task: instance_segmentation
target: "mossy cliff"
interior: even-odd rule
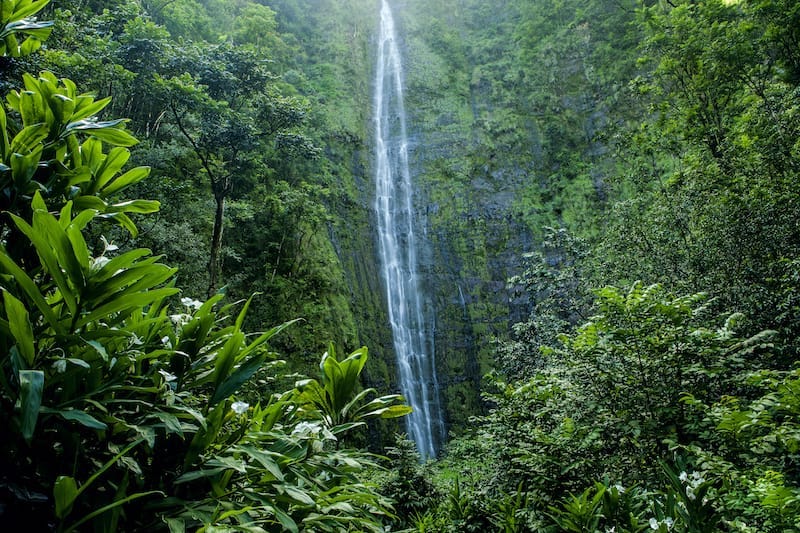
[[[546,226],[566,227],[580,235],[588,235],[602,208],[606,191],[604,178],[613,163],[598,133],[609,125],[623,120],[624,87],[619,73],[609,71],[608,57],[616,47],[633,57],[626,24],[633,15],[633,4],[601,2],[582,12],[571,2],[483,2],[476,0],[445,0],[434,3],[413,0],[392,3],[404,55],[406,94],[420,240],[420,266],[428,308],[435,323],[435,348],[448,424],[455,431],[482,408],[479,393],[481,376],[495,366],[493,340],[529,313],[529,302],[515,298],[506,279],[520,272],[523,253],[535,250]],[[396,389],[396,375],[374,235],[371,102],[375,34],[378,24],[378,2],[369,0],[315,1],[315,9],[292,13],[292,1],[275,2],[278,19],[297,39],[305,55],[300,58],[310,97],[315,100],[321,131],[329,131],[325,142],[331,191],[329,206],[334,215],[328,231],[349,293],[333,304],[343,306],[338,315],[352,318],[357,343],[368,345],[374,354],[369,367],[369,384]],[[614,69],[633,68],[633,62],[616,61]]]
[[[456,430],[481,409],[478,391],[481,376],[496,366],[493,338],[506,335],[509,326],[527,316],[530,304],[507,287],[507,279],[521,272],[523,254],[537,249],[546,226],[565,227],[579,235],[590,236],[603,208],[606,192],[605,178],[614,164],[601,134],[611,124],[624,122],[625,84],[618,81],[622,73],[609,71],[608,55],[618,50],[616,69],[634,69],[634,57],[627,28],[634,6],[599,2],[586,12],[569,2],[481,2],[473,0],[454,0],[434,3],[409,1],[395,4],[406,54],[407,107],[413,142],[413,161],[418,190],[416,206],[427,249],[420,255],[436,317],[435,344],[449,423]]]

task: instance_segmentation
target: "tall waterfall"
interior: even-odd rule
[[[379,250],[402,392],[413,411],[407,418],[407,430],[423,458],[434,457],[444,439],[444,424],[438,389],[432,337],[432,331],[428,331],[419,290],[412,199],[412,186],[408,158],[408,143],[403,96],[402,67],[391,10],[386,0],[382,0],[374,99],[376,191],[375,206],[379,239]]]

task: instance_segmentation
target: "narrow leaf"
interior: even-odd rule
[[[73,503],[78,494],[77,485],[74,478],[67,476],[59,476],[54,486],[54,496],[56,507],[56,518],[63,519],[71,512]]]
[[[255,355],[246,362],[241,365],[226,379],[217,387],[212,397],[209,401],[209,405],[213,406],[233,394],[249,379],[261,368],[266,358],[266,353],[259,355]]]
[[[37,370],[20,370],[18,375],[20,384],[20,423],[22,435],[26,442],[30,444],[35,430],[41,404],[44,384],[44,372]]]
[[[112,195],[121,190],[146,178],[150,173],[150,167],[136,167],[126,172],[115,179],[101,191],[104,197]]]
[[[66,334],[65,328],[60,324],[58,319],[32,279],[4,253],[0,253],[0,267],[13,277],[16,282],[33,302],[43,315],[50,326],[59,334]]]
[[[74,421],[90,429],[103,430],[107,429],[108,426],[87,413],[83,411],[75,409],[71,409],[67,410],[61,410],[56,413],[67,421]]]
[[[3,290],[3,294],[6,312],[9,322],[9,328],[18,348],[19,352],[29,367],[33,367],[35,358],[34,337],[31,323],[28,312],[23,303],[7,291]]]

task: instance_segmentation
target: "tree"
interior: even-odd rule
[[[218,288],[224,222],[225,202],[234,192],[241,193],[269,175],[264,154],[272,151],[270,142],[279,142],[304,122],[305,113],[299,100],[281,97],[274,89],[270,90],[269,85],[273,78],[262,59],[250,50],[222,45],[198,54],[192,64],[195,76],[188,74],[161,80],[172,119],[200,162],[215,201],[215,211],[209,259],[209,294],[213,294]],[[303,155],[313,153],[308,143],[300,144],[299,149]]]

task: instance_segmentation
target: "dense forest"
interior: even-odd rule
[[[800,531],[800,5],[789,0],[417,0],[391,1],[403,63],[421,293],[430,328],[448,437],[435,457],[421,457],[403,421],[411,411],[402,394],[376,245],[373,106],[380,0],[0,0],[0,434],[0,526],[7,531],[226,531],[779,532]]]

